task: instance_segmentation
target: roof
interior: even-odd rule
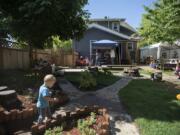
[[[126,22],[120,22],[120,25],[136,33],[137,31],[131,26]]]
[[[95,28],[109,33],[117,36],[125,39],[130,40],[131,38],[131,37],[118,32],[112,30],[100,25],[93,23],[88,25],[88,29],[90,29]]]
[[[173,48],[171,49],[175,48],[179,48],[180,46],[180,40],[179,42],[178,40],[173,43],[175,44],[171,46],[170,44],[166,42],[162,43],[162,42],[157,43],[144,47],[140,49],[142,50],[149,49],[161,47],[168,48]]]
[[[90,19],[90,21],[125,21],[127,19],[123,18],[93,18],[95,19]]]
[[[130,30],[131,30],[131,31],[136,33],[137,31],[131,26],[126,22],[125,23],[126,19],[124,18],[96,18],[92,19],[89,19],[90,22],[95,22],[108,21],[116,21],[120,23],[120,25]]]

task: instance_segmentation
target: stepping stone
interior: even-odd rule
[[[1,91],[0,93],[0,97],[6,97],[9,96],[7,97],[14,95],[16,95],[16,91],[14,90],[8,90],[6,91]]]
[[[6,89],[9,87],[5,86],[0,86],[0,91],[8,90]]]
[[[0,91],[0,103],[4,105],[9,105],[16,102],[17,100],[17,95],[15,90],[7,90],[5,91]]]

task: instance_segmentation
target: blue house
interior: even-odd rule
[[[125,19],[115,18],[106,18],[108,17],[101,19],[93,19],[89,20],[88,27],[87,31],[84,34],[83,38],[78,41],[77,40],[73,40],[73,49],[81,55],[79,56],[88,57],[90,61],[94,64],[95,64],[96,55],[97,52],[100,53],[102,64],[111,64],[110,59],[109,61],[110,55],[110,51],[113,49],[115,53],[115,64],[132,64],[137,62],[137,40],[138,39],[133,36],[137,34],[136,30],[127,23],[126,23]]]

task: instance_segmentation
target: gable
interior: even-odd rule
[[[91,24],[89,25],[88,26],[88,30],[93,28],[96,29],[103,31],[108,33],[119,37],[124,39],[129,40],[130,38],[130,36],[128,36],[122,33],[117,32],[102,26],[97,24]]]

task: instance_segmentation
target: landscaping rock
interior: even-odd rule
[[[5,86],[0,86],[0,91],[8,90],[6,89],[9,87]]]
[[[7,107],[12,104],[14,104],[17,100],[17,95],[15,90],[8,90],[6,91],[0,91],[0,102],[3,106],[7,106]]]

